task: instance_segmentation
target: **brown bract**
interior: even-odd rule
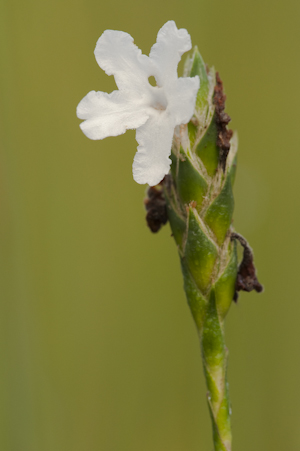
[[[235,289],[236,289],[233,300],[236,302],[238,298],[238,291],[242,290],[248,292],[254,290],[257,292],[263,292],[263,286],[259,282],[256,275],[256,272],[253,260],[253,255],[252,251],[247,242],[242,236],[236,233],[231,233],[231,239],[237,239],[244,248],[243,257],[239,267],[237,276]]]
[[[218,72],[216,72],[216,83],[214,95],[215,113],[216,111],[215,120],[216,120],[218,136],[217,141],[217,145],[219,148],[219,161],[220,165],[225,172],[226,161],[230,148],[230,140],[234,131],[228,130],[227,126],[231,119],[229,115],[224,112],[225,106],[226,96],[223,91],[223,84],[221,80]]]
[[[153,233],[155,233],[159,231],[161,227],[167,223],[168,219],[166,203],[163,193],[162,186],[161,187],[162,181],[160,185],[154,186],[149,188],[147,192],[147,197],[144,201],[145,207],[147,212],[146,217],[146,221],[148,226]]]

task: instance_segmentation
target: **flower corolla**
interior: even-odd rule
[[[175,21],[168,21],[158,32],[156,43],[152,46],[149,57],[143,54],[133,42],[133,38],[127,33],[121,31],[109,30],[104,31],[96,44],[95,53],[96,60],[100,67],[109,75],[113,75],[118,89],[109,94],[102,92],[91,91],[82,99],[77,108],[77,117],[86,120],[79,125],[87,137],[94,140],[122,134],[128,129],[136,129],[136,139],[139,145],[133,163],[133,178],[138,183],[152,186],[158,184],[169,171],[171,162],[170,157],[172,142],[175,126],[188,123],[193,115],[197,93],[200,83],[198,76],[192,77],[178,78],[177,67],[183,53],[191,50],[191,38],[186,29],[177,29]],[[157,86],[152,86],[149,81],[150,76],[154,76]]]

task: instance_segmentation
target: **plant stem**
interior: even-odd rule
[[[224,286],[228,287],[232,286],[232,271],[227,271],[223,276],[221,282],[212,289],[206,299],[198,288],[186,265],[182,264],[186,296],[196,325],[200,341],[204,372],[208,391],[207,398],[213,429],[213,438],[215,451],[231,451],[232,436],[231,431],[231,411],[229,397],[227,377],[227,371],[228,351],[225,345],[224,336],[224,320],[219,316],[216,300],[220,299],[221,289],[221,283],[224,292]],[[234,264],[236,254],[234,245],[233,250],[232,267]]]

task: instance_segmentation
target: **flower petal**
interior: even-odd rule
[[[109,94],[102,92],[91,91],[82,99],[77,108],[77,116],[81,119],[86,119],[80,126],[85,135],[91,139],[102,139],[111,136],[116,136],[124,133],[128,129],[134,129],[139,127],[147,121],[149,114],[142,100],[132,96],[132,93],[118,91],[114,91]]]
[[[153,186],[159,183],[169,171],[171,163],[169,156],[171,152],[171,148],[174,129],[174,120],[166,111],[153,113],[146,123],[137,130],[136,139],[139,144],[137,153],[135,155],[133,165],[133,177],[136,182],[140,184],[147,184]]]
[[[150,59],[157,65],[157,72],[154,74],[158,85],[162,86],[177,78],[177,66],[181,58],[182,54],[190,50],[192,46],[190,36],[186,29],[180,29],[178,30],[174,21],[168,21],[158,32],[156,43],[152,47],[150,53]]]
[[[153,73],[153,63],[148,56],[142,54],[140,49],[133,43],[133,38],[127,33],[121,31],[111,30],[105,30],[97,42],[95,50],[95,57],[100,67],[105,71],[107,75],[114,75],[116,83],[119,89],[131,89],[137,92],[144,92],[149,85],[148,78]]]
[[[189,122],[189,121],[193,115],[196,101],[197,94],[200,84],[200,80],[198,76],[190,78],[190,77],[183,78],[179,78],[174,82],[165,86],[164,90],[167,98],[168,104],[168,109],[172,114],[174,119],[175,125],[185,124]]]

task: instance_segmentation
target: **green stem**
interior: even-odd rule
[[[215,451],[230,451],[232,439],[231,431],[230,410],[230,405],[228,389],[227,374],[227,366],[228,352],[225,346],[223,328],[220,322],[216,310],[215,301],[213,298],[210,303],[204,324],[203,331],[199,330],[200,339],[204,371],[208,390],[207,399],[211,417],[213,429],[213,436]]]
[[[207,296],[203,296],[183,259],[182,260],[182,268],[186,295],[197,329],[200,341],[204,372],[208,391],[207,398],[213,429],[213,438],[215,451],[231,451],[231,444],[232,440],[230,419],[231,413],[228,388],[227,375],[227,369],[228,351],[225,345],[224,338],[224,321],[218,312],[218,306],[220,311],[222,293],[224,296],[224,287],[230,290],[230,286],[232,286],[232,271],[225,271],[219,280],[210,291]],[[231,268],[234,266],[236,258],[235,247],[233,247]]]

